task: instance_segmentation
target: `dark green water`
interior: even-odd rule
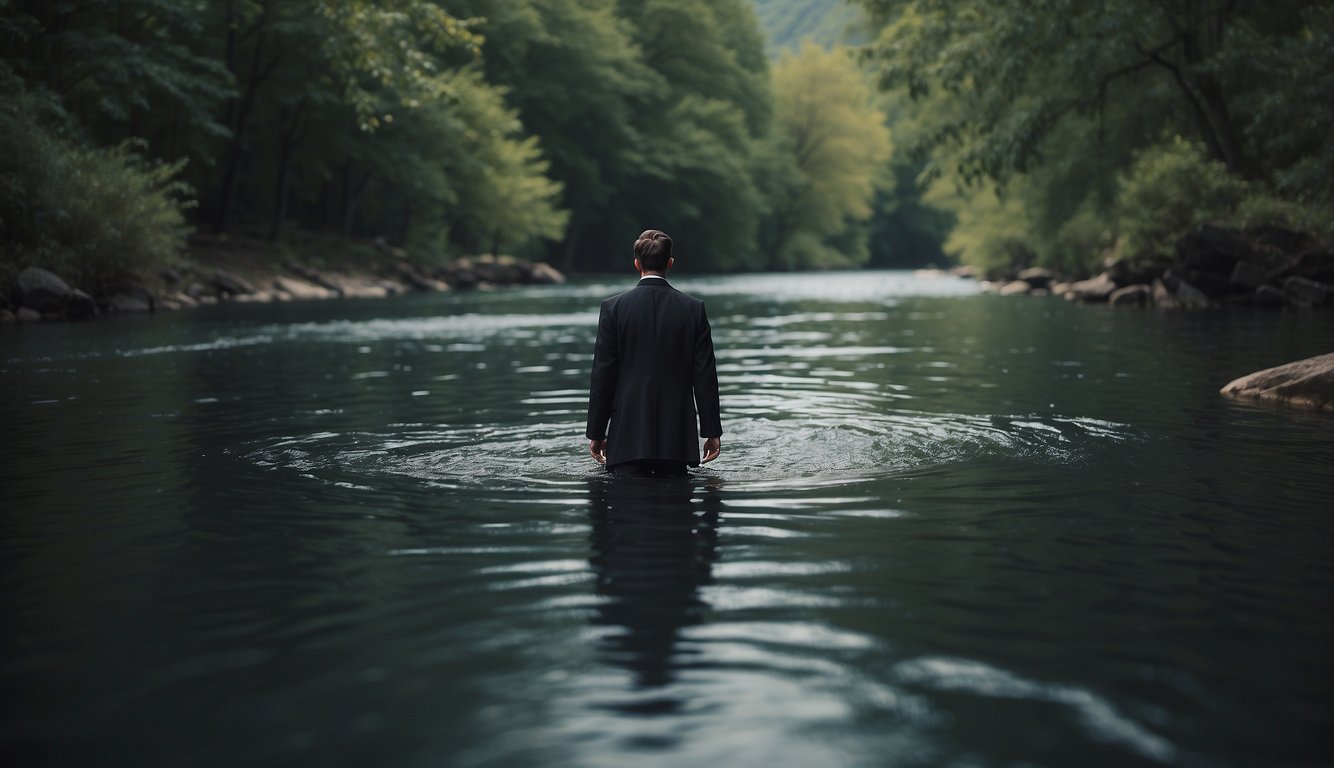
[[[724,456],[685,482],[606,482],[588,458],[581,434],[597,301],[630,281],[381,301],[248,306],[75,325],[0,328],[0,468],[4,715],[0,751],[7,765],[85,765],[670,766],[1329,765],[1334,755],[1334,417],[1224,402],[1216,393],[1231,377],[1334,349],[1330,314],[1283,312],[1154,313],[975,295],[971,284],[867,273],[679,281],[709,303],[723,386]]]

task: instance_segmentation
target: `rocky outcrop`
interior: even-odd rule
[[[28,267],[17,275],[17,302],[20,306],[29,308],[41,314],[63,312],[72,289],[64,280],[50,271],[36,267]]]
[[[1116,289],[1108,296],[1108,303],[1112,306],[1144,306],[1152,301],[1152,290],[1150,286],[1142,284],[1135,284]]]
[[[91,293],[74,288],[54,272],[35,267],[26,268],[6,290],[0,290],[0,322],[9,323],[61,319],[83,320],[103,313],[148,313],[160,310],[174,310],[226,302],[247,303],[344,298],[382,298],[414,292],[443,292],[458,288],[489,288],[501,285],[564,283],[565,276],[549,264],[504,256],[465,257],[432,269],[411,263],[400,249],[383,247],[385,259],[374,272],[348,272],[317,269],[296,263],[285,265],[285,273],[261,275],[238,270],[203,268],[186,262],[157,271],[157,293],[135,282],[116,282],[90,287]]]
[[[1071,301],[1107,302],[1115,306],[1139,306],[1147,303],[1160,308],[1197,309],[1224,304],[1248,304],[1260,307],[1290,306],[1308,308],[1334,305],[1334,252],[1308,234],[1270,225],[1244,230],[1208,225],[1192,229],[1178,240],[1174,259],[1160,256],[1133,261],[1108,257],[1103,260],[1103,271],[1086,279],[1065,282],[1047,270],[1029,268],[1015,274],[1011,280],[999,282],[995,290],[1004,295],[1043,295],[1044,288]]]
[[[1232,381],[1221,389],[1220,393],[1227,397],[1275,402],[1323,411],[1334,411],[1334,352],[1259,371]]]

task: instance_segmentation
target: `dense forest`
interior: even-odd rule
[[[278,254],[348,239],[391,243],[428,262],[483,252],[541,257],[567,269],[594,271],[620,266],[634,236],[647,225],[672,231],[693,271],[792,269],[858,264],[870,257],[866,234],[876,196],[889,186],[890,138],[862,65],[846,49],[803,48],[771,66],[753,10],[744,0],[97,0],[79,3],[0,0],[0,128],[8,138],[0,172],[0,257],[9,272],[35,263],[92,283],[170,262],[190,238],[273,244]]]
[[[887,108],[903,162],[918,166],[928,202],[958,215],[946,248],[977,267],[999,272],[1037,263],[1072,273],[1091,271],[1098,263],[1167,259],[1178,237],[1197,223],[1292,227],[1327,238],[1334,232],[1334,147],[1328,139],[1334,122],[1334,5],[1313,0],[1259,3],[1230,0],[1043,0],[1023,4],[957,0],[862,0],[880,32],[866,54],[888,96]]]
[[[1044,263],[1080,273],[1107,255],[1151,256],[1200,220],[1284,224],[1329,234],[1334,155],[1326,136],[1334,120],[1334,12],[1326,2],[1241,3],[1230,0],[1048,0],[1020,5],[936,0],[859,0],[859,6],[792,0],[88,0],[0,0],[0,277],[37,264],[88,283],[155,271],[201,241],[243,243],[277,259],[352,242],[390,243],[426,264],[478,253],[528,255],[577,272],[619,268],[636,233],[649,225],[671,231],[692,271],[717,271],[911,265],[940,259],[942,240],[954,256],[989,270]],[[790,45],[767,56],[760,18],[773,28],[819,36],[861,17],[866,47]]]

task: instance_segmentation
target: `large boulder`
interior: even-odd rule
[[[1258,287],[1252,297],[1252,300],[1255,305],[1265,307],[1278,307],[1282,306],[1287,302],[1284,293],[1279,289],[1273,286],[1266,284]]]
[[[1053,281],[1055,276],[1052,270],[1038,267],[1033,267],[1022,270],[1016,275],[1016,279],[1027,283],[1033,288],[1048,288]]]
[[[1298,231],[1275,225],[1259,225],[1246,230],[1246,234],[1252,242],[1258,245],[1272,247],[1285,254],[1297,254],[1311,247],[1316,240],[1310,233]]]
[[[1212,306],[1209,298],[1203,291],[1184,281],[1178,281],[1175,291],[1175,297],[1181,306],[1188,309],[1205,308]]]
[[[1328,284],[1334,284],[1334,251],[1322,248],[1313,248],[1300,254],[1292,263],[1292,272],[1296,275]]]
[[[39,313],[55,313],[62,312],[72,289],[62,278],[47,270],[36,267],[28,267],[17,275],[18,303]]]
[[[1064,295],[1066,299],[1090,302],[1105,302],[1118,287],[1116,283],[1108,273],[1104,272],[1092,278],[1071,283]]]
[[[221,269],[216,271],[213,280],[213,284],[221,294],[231,296],[243,295],[252,293],[256,290],[248,281],[236,274]]]
[[[116,293],[107,301],[107,310],[118,313],[151,313],[154,307],[151,297],[129,293]]]
[[[1143,306],[1151,301],[1153,292],[1149,285],[1141,284],[1136,284],[1120,288],[1110,294],[1108,300],[1110,306]]]
[[[1021,280],[1015,280],[1005,284],[998,289],[998,294],[1004,296],[1025,295],[1033,288],[1027,281]]]
[[[1179,259],[1187,269],[1214,273],[1226,276],[1230,273],[1237,261],[1253,259],[1254,248],[1246,236],[1239,230],[1209,225],[1203,225],[1195,228],[1178,239],[1176,246]]]
[[[563,284],[567,281],[565,275],[549,264],[545,262],[539,262],[534,264],[528,278],[528,282],[539,284]]]
[[[334,298],[338,295],[335,291],[309,281],[283,276],[276,276],[273,281],[273,288],[277,291],[287,294],[293,299],[301,300],[324,299]]]
[[[1334,411],[1334,352],[1263,370],[1234,380],[1219,391],[1228,397],[1276,402],[1319,410]]]
[[[1266,282],[1268,277],[1268,271],[1263,265],[1253,261],[1238,261],[1235,265],[1229,278],[1230,284],[1240,289],[1254,290]]]
[[[66,302],[66,316],[72,320],[83,320],[88,319],[96,315],[98,311],[97,304],[89,294],[77,289],[71,291]]]
[[[1283,292],[1292,303],[1303,306],[1318,306],[1324,303],[1328,294],[1328,287],[1322,283],[1299,276],[1290,276],[1283,282]]]

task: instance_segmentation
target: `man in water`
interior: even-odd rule
[[[671,287],[664,276],[674,263],[671,238],[664,232],[646,229],[634,244],[634,265],[642,278],[634,289],[602,301],[591,378],[586,435],[592,457],[613,472],[653,476],[686,474],[686,468],[711,461],[719,457],[721,429],[718,381],[710,329],[703,302]],[[705,438],[701,462],[699,437]]]

